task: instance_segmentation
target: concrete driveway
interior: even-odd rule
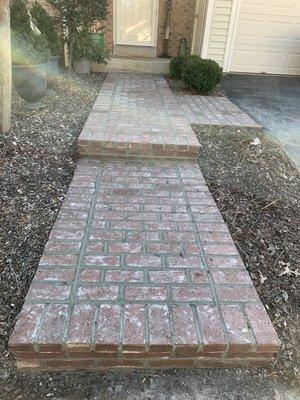
[[[254,118],[260,124],[275,138],[281,143],[298,167],[300,167],[300,77],[253,75],[246,75],[230,74],[224,78],[222,85],[222,89],[228,97],[244,111]]]

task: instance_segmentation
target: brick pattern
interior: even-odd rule
[[[269,364],[279,348],[279,342],[266,312],[262,305],[219,211],[216,206],[196,162],[104,160],[100,161],[84,159],[79,162],[72,182],[51,234],[10,341],[10,349],[14,354],[20,369],[37,370],[139,368],[264,366]]]
[[[181,39],[186,39],[187,49],[187,53],[190,54],[192,43],[194,20],[196,4],[196,0],[173,0],[170,22],[169,51],[168,52],[169,56],[174,57],[178,55],[180,42]],[[157,37],[157,51],[158,55],[163,54],[164,44],[166,15],[165,0],[160,0],[159,5],[159,12]]]
[[[183,111],[164,78],[157,76],[143,74],[109,73],[105,81],[82,132],[79,138],[79,151],[81,156],[98,157],[154,158],[177,159],[197,158],[200,146],[196,137],[184,115]]]
[[[186,118],[191,124],[200,125],[247,127],[261,129],[262,127],[248,115],[240,109],[226,97],[208,96],[202,96],[182,94],[176,96],[184,112]]]

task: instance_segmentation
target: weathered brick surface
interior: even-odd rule
[[[224,126],[247,127],[261,129],[262,127],[248,115],[240,109],[226,97],[198,96],[185,94],[176,95],[178,101],[185,113],[186,118],[191,124],[213,126]]]
[[[175,159],[182,158],[197,158],[200,147],[199,143],[177,100],[163,77],[144,74],[124,74],[109,73],[96,100],[90,115],[79,138],[79,151],[81,156],[99,157],[154,158]],[[160,184],[153,181],[137,182],[133,177],[127,184],[129,189],[142,189],[149,190]],[[84,217],[86,212],[83,205],[78,204],[72,211],[73,214],[78,213]],[[97,210],[99,219],[106,218],[108,210]],[[124,189],[124,182],[115,182],[115,189]],[[133,207],[132,214],[128,213],[127,219],[132,220],[136,215]],[[151,219],[151,215],[145,214],[145,216]],[[89,188],[89,180],[85,187]],[[115,214],[115,211],[110,211],[110,214]]]
[[[102,161],[83,159],[79,163],[65,200],[51,233],[43,256],[10,341],[10,347],[21,369],[38,370],[137,368],[197,367],[202,368],[268,365],[279,348],[279,342],[266,312],[262,305],[222,218],[211,196],[196,161],[138,161],[120,160]]]

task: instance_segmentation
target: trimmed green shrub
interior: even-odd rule
[[[25,65],[37,64],[46,62],[50,58],[50,53],[47,40],[43,34],[37,35],[31,28],[30,21],[30,17],[27,6],[27,0],[12,0],[10,4],[11,39],[12,49],[12,61],[14,64]]]
[[[41,32],[46,38],[48,42],[48,46],[50,50],[52,56],[56,56],[59,55],[61,48],[61,43],[58,35],[56,31],[53,19],[39,3],[35,2],[32,7],[30,11],[31,15],[36,22],[38,27]]]
[[[98,63],[102,63],[106,64],[108,57],[103,48],[102,42],[94,40],[92,33],[87,29],[83,29],[77,32],[76,39],[74,43],[73,52],[73,59],[78,60],[82,58],[85,58],[89,60],[94,61]]]
[[[78,44],[75,50],[75,59],[74,56],[74,46],[78,35],[83,26],[85,30],[90,30],[94,25],[95,21],[100,21],[105,20],[107,13],[108,0],[48,0],[48,3],[54,7],[59,12],[61,21],[62,24],[67,27],[67,36],[65,37],[65,41],[68,45],[70,63],[69,64],[69,70],[72,66],[72,63],[80,54],[89,53],[90,49],[85,48],[83,53],[83,47],[82,42]],[[101,56],[100,52],[100,48],[97,48],[97,54],[95,57],[100,60],[103,55],[103,50]]]
[[[197,56],[190,56],[183,65],[182,78],[188,89],[193,90],[200,94],[208,94],[213,91],[216,87],[222,80],[222,69],[214,60],[206,59],[202,59]]]
[[[202,59],[197,55],[189,55],[186,59],[186,61],[192,62],[195,61],[199,61],[197,60]]]
[[[186,59],[186,58],[182,56],[178,56],[174,58],[173,57],[170,63],[170,77],[173,78],[177,79],[181,79],[182,75],[182,71],[183,65]]]
[[[36,36],[35,34],[31,33],[12,32],[11,36],[12,50],[12,63],[20,65],[29,65],[43,63],[47,61],[50,56],[50,52],[48,48],[48,44],[46,38],[42,35]]]
[[[20,32],[29,34],[31,33],[30,20],[27,7],[27,1],[25,0],[12,0],[10,3],[10,22],[11,30],[15,32]]]

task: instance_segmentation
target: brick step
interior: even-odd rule
[[[10,349],[15,356],[20,369],[39,370],[141,368],[265,366],[271,362],[280,345],[271,323],[196,162],[97,160],[82,159],[79,163],[64,202],[55,223],[10,341]]]
[[[173,94],[164,78],[148,74],[135,74],[109,73],[98,96],[78,141],[80,156],[85,157],[101,158],[106,157],[146,158],[181,159],[194,159],[198,156],[200,145],[177,99]]]

